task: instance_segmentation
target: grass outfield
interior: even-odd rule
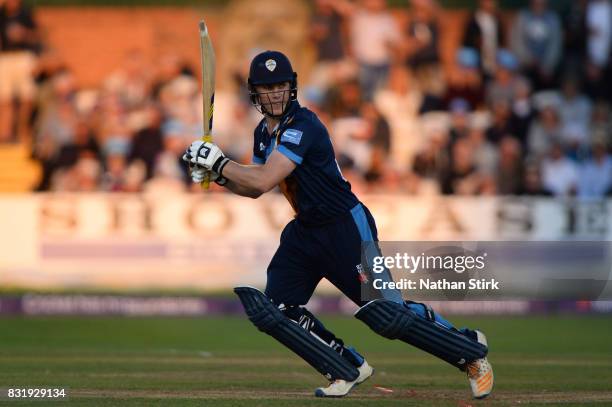
[[[612,317],[496,317],[450,318],[459,325],[464,323],[481,328],[487,333],[491,348],[490,358],[495,370],[496,385],[493,395],[485,401],[471,401],[467,382],[463,373],[403,343],[378,337],[357,320],[346,317],[322,318],[340,336],[363,352],[376,370],[376,375],[342,400],[323,400],[312,397],[314,388],[325,383],[324,379],[272,339],[256,330],[245,318],[75,318],[74,317],[0,318],[0,387],[69,387],[69,404],[83,406],[167,406],[172,405],[203,406],[317,406],[334,404],[344,406],[424,406],[553,405],[557,404],[582,406],[587,404],[612,405]],[[9,403],[16,406],[66,405],[67,401],[47,402],[21,400]],[[379,391],[374,385],[392,389],[393,393]]]

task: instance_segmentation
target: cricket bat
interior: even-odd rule
[[[200,20],[199,25],[200,40],[201,60],[202,98],[203,96],[203,135],[202,140],[206,142],[212,142],[212,131],[214,108],[215,78],[215,55],[211,39],[206,25],[204,20]],[[208,176],[201,184],[202,188],[208,189],[210,181]]]

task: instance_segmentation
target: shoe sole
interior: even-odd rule
[[[363,383],[373,376],[375,372],[375,369],[373,368],[372,367],[371,374],[364,378],[362,381],[356,382],[354,386],[353,387],[361,384],[362,383]]]
[[[478,397],[474,396],[474,399],[481,400],[486,398],[492,393],[494,386],[493,384],[493,386],[489,392],[489,393],[479,396]]]
[[[370,375],[369,375],[361,381],[359,382],[355,382],[347,392],[343,395],[329,395],[325,394],[323,390],[319,388],[318,387],[315,391],[315,395],[316,397],[325,398],[341,398],[346,396],[357,386],[366,381],[371,377],[374,375],[375,370],[376,369],[372,368],[372,371]]]

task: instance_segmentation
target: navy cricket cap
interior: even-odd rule
[[[263,85],[279,83],[288,81],[292,83],[294,88],[297,75],[293,70],[290,61],[284,54],[278,51],[265,51],[255,56],[252,61],[250,67],[248,82],[250,86],[259,85]]]

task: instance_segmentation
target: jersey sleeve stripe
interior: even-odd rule
[[[280,145],[277,149],[278,151],[297,164],[301,164],[303,160],[303,158],[298,155],[294,153],[286,147],[282,145]]]

